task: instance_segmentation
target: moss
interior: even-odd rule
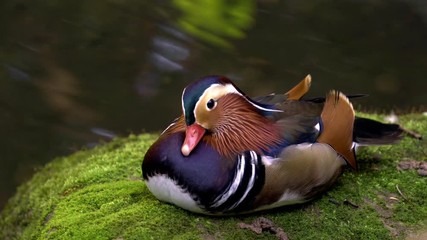
[[[407,138],[399,145],[364,148],[359,153],[359,171],[347,171],[328,192],[312,202],[302,205],[282,208],[245,216],[221,218],[207,217],[190,213],[173,206],[159,202],[151,195],[141,179],[140,165],[145,152],[158,135],[144,134],[113,141],[91,150],[84,150],[67,157],[57,159],[46,165],[28,182],[20,187],[17,193],[10,201],[0,216],[0,239],[176,239],[197,239],[204,238],[227,239],[244,239],[251,238],[270,239],[274,236],[267,232],[259,235],[246,229],[240,229],[237,224],[241,222],[249,223],[261,216],[266,217],[284,230],[291,239],[400,239],[425,225],[427,218],[427,178],[419,176],[414,170],[399,171],[395,168],[400,160],[408,158],[427,162],[427,142]],[[401,116],[401,123],[407,128],[427,136],[427,117],[420,115]]]

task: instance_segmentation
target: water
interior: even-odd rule
[[[208,74],[221,74],[229,76],[245,91],[251,95],[267,94],[271,92],[284,92],[310,72],[314,81],[310,96],[323,96],[330,88],[339,89],[347,93],[369,93],[370,97],[356,101],[355,105],[362,109],[405,112],[414,110],[424,111],[427,101],[427,5],[422,1],[411,0],[401,1],[325,1],[321,3],[296,1],[261,0],[257,2],[244,0],[230,1],[141,1],[137,0],[83,1],[31,1],[3,0],[0,7],[0,210],[19,184],[30,178],[35,171],[53,158],[66,155],[85,147],[89,148],[114,137],[147,131],[161,131],[173,119],[180,114],[180,98],[182,89],[191,81]]]

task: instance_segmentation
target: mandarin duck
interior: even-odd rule
[[[404,131],[398,124],[385,124],[369,119],[356,117],[352,105],[347,96],[337,91],[330,91],[325,98],[302,99],[312,83],[309,75],[289,91],[283,94],[275,94],[254,98],[250,98],[229,79],[222,76],[211,76],[205,77],[187,86],[182,93],[182,115],[166,128],[155,143],[147,151],[142,163],[143,178],[148,188],[155,197],[162,201],[168,202],[193,212],[212,215],[247,213],[287,205],[307,202],[330,187],[340,175],[346,166],[356,169],[355,144],[391,144],[399,141],[404,136]]]

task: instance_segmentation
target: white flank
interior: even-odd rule
[[[200,213],[205,213],[197,204],[192,198],[189,193],[176,184],[176,182],[165,175],[157,175],[151,177],[146,181],[146,185],[154,196],[160,200],[167,202],[172,203],[180,207],[190,211]]]
[[[301,195],[295,192],[293,192],[289,190],[286,190],[281,197],[278,202],[283,202],[285,206],[287,202],[302,202],[301,199],[303,199]]]
[[[292,191],[288,190],[287,191],[286,190],[278,201],[274,203],[269,205],[264,205],[254,210],[257,211],[269,209],[270,209],[283,206],[297,204],[305,202],[309,200],[305,200],[302,196],[295,192],[290,192]]]
[[[280,160],[280,158],[276,158],[269,156],[262,155],[261,158],[261,159],[263,163],[266,167],[271,165],[275,162]]]

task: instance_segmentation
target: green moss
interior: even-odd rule
[[[0,215],[0,239],[172,239],[197,239],[204,238],[227,239],[246,239],[250,238],[271,239],[272,235],[268,232],[259,235],[237,226],[239,222],[250,223],[259,216],[267,217],[284,230],[291,239],[387,239],[402,238],[411,232],[425,225],[427,218],[427,178],[419,176],[414,170],[400,171],[396,169],[397,163],[406,158],[427,162],[427,142],[407,138],[398,145],[364,148],[358,153],[360,171],[347,171],[328,192],[310,203],[298,206],[282,208],[246,216],[219,218],[207,217],[190,213],[173,206],[159,202],[150,193],[142,181],[140,167],[144,154],[157,135],[144,134],[139,136],[131,136],[125,139],[117,139],[112,142],[90,150],[84,150],[67,157],[56,159],[42,169],[27,183],[21,186]],[[420,115],[409,115],[401,117],[401,123],[407,128],[427,136],[427,117]],[[345,204],[346,199],[354,205]]]

